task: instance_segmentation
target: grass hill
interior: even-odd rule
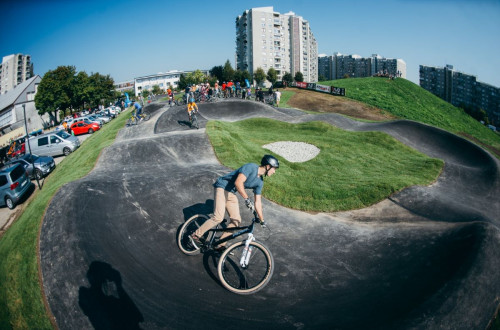
[[[398,118],[416,121],[435,126],[465,137],[481,145],[500,158],[500,135],[490,130],[468,115],[462,110],[439,98],[417,85],[405,79],[390,80],[386,78],[372,77],[368,78],[344,79],[322,82],[320,84],[346,88],[346,97],[388,112]]]

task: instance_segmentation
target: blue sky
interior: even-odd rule
[[[101,1],[63,0],[18,1],[11,0],[2,7],[0,57],[15,53],[31,54],[36,74],[41,75],[62,65],[74,65],[78,71],[97,72],[111,75],[117,83],[140,76],[173,70],[209,69],[216,65],[223,65],[228,58],[234,67],[235,39],[235,18],[246,10],[255,7],[273,6],[275,11],[282,13],[292,11],[308,20],[318,43],[320,53],[331,55],[335,52],[368,56],[378,54],[388,58],[401,58],[407,63],[407,79],[418,84],[418,65],[438,66],[453,65],[456,70],[477,76],[478,80],[500,87],[500,0],[418,0],[298,1],[201,1],[105,0]]]

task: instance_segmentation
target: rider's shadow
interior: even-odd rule
[[[208,215],[212,213],[214,208],[214,200],[212,199],[207,199],[205,203],[198,203],[187,207],[183,209],[184,218],[184,222],[185,221],[192,217],[193,215],[198,214],[204,214]]]
[[[178,124],[182,126],[184,126],[191,127],[191,123],[189,121],[179,120],[178,119]]]
[[[79,287],[79,306],[88,318],[95,329],[140,329],[139,323],[144,321],[143,316],[137,307],[122,287],[122,282],[120,273],[107,263],[99,261],[93,261],[90,266],[87,272],[87,277],[91,287]]]

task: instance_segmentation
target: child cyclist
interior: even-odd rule
[[[191,114],[193,111],[197,112],[198,110],[198,108],[195,102],[195,100],[194,98],[190,98],[187,106],[187,110],[189,118],[190,123],[191,121]]]

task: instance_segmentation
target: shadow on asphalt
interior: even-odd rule
[[[93,261],[90,266],[87,272],[87,277],[90,287],[80,287],[79,292],[79,305],[84,314],[88,317],[92,325],[96,329],[140,329],[139,324],[145,320],[140,311],[123,288],[121,274],[109,264],[101,261]]]

